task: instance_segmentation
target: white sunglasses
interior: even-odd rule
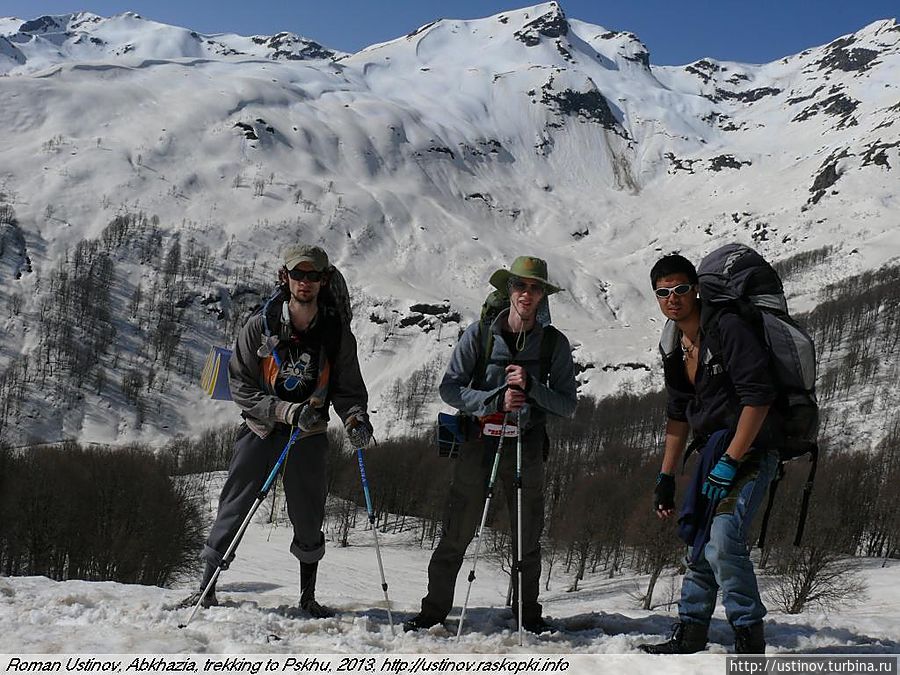
[[[681,296],[686,294],[692,290],[694,286],[693,284],[681,284],[670,288],[664,287],[655,289],[654,292],[657,298],[663,299],[667,298],[673,293],[676,295]]]

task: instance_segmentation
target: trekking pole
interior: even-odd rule
[[[504,413],[500,435],[489,481],[487,494],[479,528],[475,536],[476,544],[472,568],[468,576],[468,586],[459,621],[457,635],[458,640],[461,636],[462,630],[473,581],[477,578],[475,574],[483,533],[490,504],[493,495],[507,423],[508,413]]]
[[[386,603],[388,618],[392,636],[394,636],[395,632],[388,593],[388,585],[385,578],[384,569],[380,549],[375,518],[370,493],[369,486],[365,470],[363,456],[363,448],[357,448],[357,456],[367,509],[369,520],[371,525],[374,538],[376,554],[381,580],[381,585]]]
[[[270,525],[266,541],[271,542],[271,536],[274,531],[276,524],[275,519],[275,515],[277,499],[277,491],[278,485],[277,482],[273,485],[272,494],[272,502],[268,522]]]
[[[279,471],[286,459],[290,448],[299,436],[301,432],[299,428],[295,428],[257,496],[256,500],[233,538],[212,577],[202,592],[190,615],[184,624],[179,624],[178,628],[186,628],[193,619],[210,590],[214,587],[221,572],[229,567],[230,561],[238,545],[254,514],[266,498],[269,490],[274,482]]]
[[[519,643],[522,647],[524,634],[523,623],[522,567],[523,555],[523,543],[522,539],[523,529],[522,523],[523,507],[522,503],[523,499],[521,474],[522,466],[522,442],[521,409],[517,412],[517,450],[515,483],[517,491],[517,560],[516,564],[518,596],[518,623]]]

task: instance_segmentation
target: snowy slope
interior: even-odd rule
[[[183,352],[200,363],[209,344],[226,340],[224,329],[198,301],[207,293],[227,310],[242,283],[270,284],[279,246],[299,238],[322,243],[352,285],[360,353],[380,435],[400,430],[392,415],[390,386],[423,364],[445,360],[460,328],[478,313],[491,271],[523,252],[547,257],[553,279],[568,290],[553,298],[553,320],[573,341],[583,393],[602,395],[629,385],[644,388],[661,384],[655,349],[661,322],[647,282],[647,271],[659,254],[677,249],[694,258],[734,238],[755,245],[773,261],[829,244],[836,248],[826,262],[789,286],[792,308],[811,309],[823,284],[899,259],[897,181],[900,145],[900,26],[893,20],[878,22],[816,49],[761,66],[704,60],[681,67],[653,65],[639,37],[568,18],[555,2],[475,20],[434,22],[409,35],[336,58],[282,59],[272,40],[200,35],[128,14],[106,19],[87,14],[0,21],[0,118],[0,194],[15,211],[17,228],[3,231],[1,294],[21,297],[21,311],[4,314],[0,366],[35,352],[41,282],[80,240],[99,237],[114,215],[139,211],[159,217],[164,251],[178,235],[210,248],[216,281],[185,299]],[[139,425],[135,412],[116,395],[121,365],[107,394],[59,393],[68,406],[61,414],[34,388],[13,426],[19,438],[160,439],[235,418],[234,406],[205,402],[189,376],[172,372],[164,391],[151,392],[155,413]],[[147,289],[159,275],[127,251],[117,261],[119,333],[129,333],[124,306],[138,283]],[[417,302],[449,306],[442,315],[423,315],[410,309]],[[130,364],[150,369],[151,355],[128,353]],[[302,55],[301,38],[291,38],[293,56]],[[898,403],[887,396],[884,411]]]
[[[334,618],[315,620],[297,610],[297,564],[289,552],[290,528],[253,523],[234,563],[218,584],[219,607],[201,611],[186,629],[178,629],[191,612],[170,609],[193,590],[78,581],[57,582],[39,577],[0,577],[0,630],[3,653],[243,653],[445,653],[629,654],[623,666],[629,673],[652,667],[660,658],[641,655],[636,645],[663,640],[677,616],[674,606],[641,611],[633,595],[646,589],[647,576],[588,575],[574,594],[566,591],[572,581],[556,568],[547,590],[541,589],[541,603],[557,630],[538,636],[527,634],[522,648],[509,609],[504,606],[509,577],[483,556],[479,560],[461,640],[457,643],[454,632],[461,605],[452,611],[447,626],[405,634],[398,624],[416,613],[427,584],[428,549],[420,549],[405,535],[379,536],[397,635],[391,635],[370,531],[360,528],[352,533],[348,549],[330,545],[319,571],[317,598],[339,611]],[[892,560],[882,569],[880,561],[867,561],[860,574],[869,589],[865,600],[829,614],[815,610],[791,616],[770,608],[766,627],[768,654],[895,654],[900,652],[900,623],[896,611],[899,564]],[[720,605],[711,624],[709,649],[702,656],[674,658],[666,664],[666,673],[721,672],[724,664],[712,656],[732,653],[733,634]],[[656,602],[663,603],[671,591],[677,599],[680,577],[662,578],[657,586]],[[471,560],[466,561],[457,583],[456,603],[463,602]]]

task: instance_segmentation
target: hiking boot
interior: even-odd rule
[[[745,626],[732,626],[735,636],[735,653],[744,654],[764,654],[766,646],[763,621]]]
[[[308,563],[300,562],[300,592],[299,607],[313,617],[318,619],[334,617],[335,613],[332,609],[322,605],[315,600],[315,587],[317,575],[318,562],[312,563]]]
[[[666,642],[655,644],[642,644],[638,647],[643,651],[650,654],[690,654],[702,651],[706,648],[708,631],[708,625],[696,623],[677,623],[673,625],[671,638]]]
[[[335,611],[332,609],[319,603],[313,598],[301,601],[300,608],[309,614],[313,618],[320,619],[335,617]]]
[[[408,632],[415,631],[422,629],[428,629],[443,622],[443,620],[438,618],[425,615],[421,613],[403,623],[403,630]]]
[[[526,618],[523,623],[522,626],[524,630],[537,635],[554,630],[552,626],[541,616]]]
[[[186,598],[176,605],[177,608],[190,608],[196,605],[200,599],[203,591],[212,579],[218,568],[214,565],[207,561],[205,565],[199,588],[196,592]],[[214,583],[201,603],[201,608],[207,608],[220,605],[216,596],[216,586]]]
[[[175,608],[182,609],[186,609],[194,607],[200,600],[203,591],[201,589],[192,594],[177,604]],[[204,609],[220,605],[216,595],[215,588],[212,588],[206,595],[200,605]]]

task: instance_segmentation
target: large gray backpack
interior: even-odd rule
[[[814,343],[809,335],[789,314],[782,283],[776,271],[757,251],[745,245],[735,243],[723,246],[704,257],[698,268],[702,331],[715,350],[718,343],[718,316],[725,311],[735,312],[754,328],[769,352],[771,369],[779,393],[772,408],[782,418],[784,435],[778,449],[782,462],[809,455],[811,462],[810,472],[804,492],[799,524],[795,543],[799,543],[818,459],[817,437],[819,418],[818,404],[815,390],[816,370],[816,355]],[[763,536],[775,491],[776,482],[770,492],[770,498],[763,525]],[[779,466],[779,479],[784,469]]]
[[[737,313],[753,327],[769,351],[772,371],[779,393],[774,406],[783,419],[784,440],[779,449],[782,459],[788,460],[809,453],[817,440],[818,422],[818,406],[815,389],[816,371],[816,356],[814,343],[809,335],[789,314],[781,280],[775,270],[758,252],[743,244],[728,244],[708,254],[698,266],[699,288],[702,305],[701,321],[704,335],[718,343],[718,317],[722,311],[730,310]]]

